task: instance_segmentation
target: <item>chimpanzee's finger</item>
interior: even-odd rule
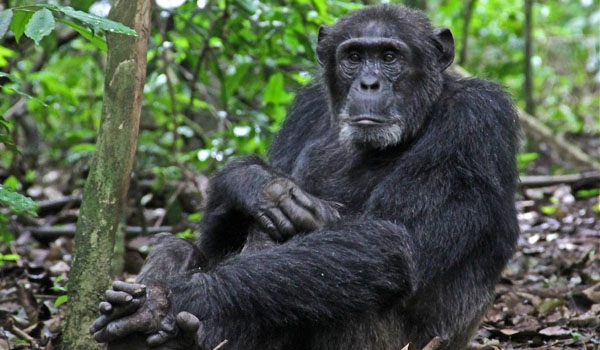
[[[176,318],[176,322],[180,332],[179,336],[187,346],[187,348],[196,348],[199,342],[198,335],[198,331],[200,326],[200,322],[198,318],[192,314],[187,312],[180,312]]]
[[[188,333],[191,332],[195,332],[199,329],[200,323],[199,319],[191,313],[187,312],[181,312],[177,315],[176,320],[177,326],[184,332]]]
[[[94,339],[98,342],[111,342],[136,332],[144,332],[151,328],[155,321],[150,313],[135,313],[133,315],[113,320],[112,320],[103,328],[93,333]]]
[[[281,240],[282,238],[275,225],[269,217],[264,213],[261,213],[257,218],[258,224],[264,231],[268,232],[271,237],[276,240]]]
[[[160,345],[164,343],[169,340],[173,336],[162,330],[161,330],[146,338],[146,343],[151,347],[155,347]]]
[[[305,192],[300,189],[296,187],[292,187],[289,192],[290,197],[296,202],[300,205],[308,210],[314,214],[317,209],[315,203],[315,201],[309,197]]]
[[[123,305],[128,303],[132,301],[134,298],[131,294],[124,292],[112,290],[108,290],[107,289],[105,298],[107,302],[117,305]]]
[[[99,309],[102,314],[106,314],[110,313],[113,309],[113,307],[111,303],[104,301],[99,304]]]
[[[145,285],[141,284],[122,282],[124,281],[114,281],[112,285],[113,289],[113,290],[127,293],[133,296],[134,297],[141,297],[145,295],[146,287]]]
[[[138,309],[142,302],[140,299],[134,299],[131,303],[121,306],[116,307],[109,303],[105,302],[101,302],[99,307],[101,311],[106,308],[105,304],[109,304],[111,309],[108,313],[104,313],[99,317],[98,317],[90,327],[90,331],[92,334],[97,332],[108,325],[112,321],[119,318],[132,314]]]
[[[175,318],[168,316],[161,320],[160,324],[160,328],[158,331],[146,338],[146,343],[151,347],[155,347],[164,343],[170,339],[177,336],[177,328]]]
[[[269,208],[266,212],[266,214],[271,220],[275,225],[277,229],[277,231],[281,236],[284,239],[288,238],[292,236],[296,233],[294,226],[288,217],[282,212],[280,208],[275,207],[273,208]]]
[[[161,324],[162,329],[146,338],[146,343],[151,347],[156,347],[161,345],[165,345],[165,348],[195,348],[198,343],[198,337],[197,332],[201,323],[198,318],[192,314],[187,312],[180,312],[177,316],[175,322],[170,322]],[[170,341],[168,344],[164,344],[168,341]],[[159,349],[163,349],[163,347],[159,347]],[[176,325],[177,330],[174,329]]]
[[[280,206],[281,210],[290,221],[294,228],[291,232],[292,234],[303,231],[312,231],[318,228],[321,224],[318,220],[313,213],[303,206],[299,205],[291,196],[287,196],[281,200]]]
[[[111,319],[106,315],[102,315],[96,319],[91,326],[89,330],[91,334],[94,334],[102,329],[109,323]]]

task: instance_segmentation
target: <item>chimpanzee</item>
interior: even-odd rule
[[[517,178],[515,160],[518,144],[518,117],[509,97],[497,84],[477,79],[458,79],[445,71],[454,58],[453,37],[448,29],[433,27],[421,12],[391,5],[380,5],[351,12],[332,26],[319,29],[317,56],[324,73],[321,80],[299,91],[289,114],[270,149],[270,165],[255,156],[234,161],[214,176],[203,221],[199,246],[172,237],[163,237],[147,261],[137,284],[115,282],[101,306],[102,315],[90,328],[96,340],[111,343],[112,348],[131,340],[172,349],[196,347],[210,350],[221,344],[221,349],[400,349],[410,341],[419,348],[437,336],[448,349],[465,349],[492,297],[495,283],[515,247],[518,231],[514,201]]]

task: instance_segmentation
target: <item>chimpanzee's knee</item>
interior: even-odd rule
[[[154,284],[163,285],[167,279],[175,275],[187,271],[205,266],[206,262],[204,255],[193,243],[173,235],[162,234],[156,236],[151,252],[147,258],[141,271],[137,278],[136,282],[141,284],[152,285]]]

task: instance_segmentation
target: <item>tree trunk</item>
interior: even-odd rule
[[[463,25],[461,42],[462,42],[459,58],[457,63],[461,66],[465,64],[467,58],[468,50],[468,45],[469,33],[472,16],[476,2],[476,0],[470,0],[467,4],[464,11],[463,18]]]
[[[525,22],[524,25],[524,38],[525,42],[524,53],[524,95],[526,104],[525,109],[526,112],[531,115],[535,115],[535,105],[533,95],[533,74],[531,62],[532,58],[532,14],[533,0],[525,0],[524,7]]]
[[[94,159],[91,165],[90,173],[85,185],[83,199],[76,231],[74,257],[69,278],[68,293],[68,309],[63,330],[63,349],[100,349],[99,345],[94,342],[89,333],[89,327],[97,315],[97,306],[110,282],[110,269],[115,241],[115,234],[120,220],[135,155],[146,67],[147,42],[150,29],[151,7],[151,0],[118,0],[113,6],[109,18],[120,22],[136,30],[138,37],[107,33],[108,51],[105,79],[102,115]]]

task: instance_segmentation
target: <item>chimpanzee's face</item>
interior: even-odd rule
[[[323,27],[320,32],[318,49],[319,61],[325,68],[325,74],[335,120],[339,124],[340,138],[343,143],[370,149],[382,149],[399,144],[414,136],[421,128],[430,109],[441,93],[441,73],[453,60],[453,39],[448,29],[437,29],[426,27],[431,32],[417,33],[412,28],[402,25],[401,19],[380,19],[376,20],[370,19],[365,23],[347,20],[332,27]]]

